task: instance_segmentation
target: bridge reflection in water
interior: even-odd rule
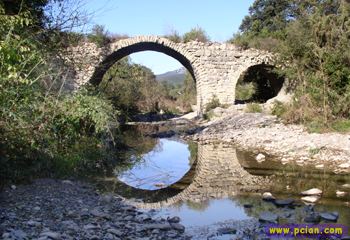
[[[222,144],[214,145],[198,144],[197,160],[192,165],[190,170],[177,182],[165,188],[158,190],[143,190],[131,187],[119,181],[115,178],[104,179],[111,182],[107,185],[114,188],[109,190],[115,191],[130,201],[129,202],[140,208],[153,208],[155,209],[173,205],[181,201],[202,202],[212,198],[226,198],[235,196],[241,193],[250,193],[259,192],[265,189],[269,186],[271,181],[268,177],[264,176],[253,175],[243,168],[240,162],[250,157],[244,156],[244,159],[238,160],[236,149],[231,146]],[[143,202],[133,201],[136,199],[143,199]]]
[[[262,193],[266,191],[270,191],[279,198],[293,198],[300,202],[300,192],[313,187],[317,187],[323,190],[322,200],[316,206],[318,211],[337,211],[342,213],[339,218],[338,223],[348,223],[350,219],[350,213],[349,209],[350,195],[340,199],[335,197],[335,190],[340,188],[345,183],[350,183],[350,176],[336,175],[315,169],[310,166],[284,165],[274,160],[266,154],[266,161],[259,163],[255,160],[256,154],[240,151],[231,145],[221,144],[202,144],[198,143],[197,160],[193,162],[189,171],[177,182],[165,188],[157,190],[143,190],[131,187],[119,181],[116,177],[104,179],[103,185],[109,192],[115,192],[124,197],[130,203],[139,208],[150,209],[160,209],[166,213],[175,214],[188,219],[183,219],[185,224],[193,225],[197,224],[197,218],[202,217],[201,222],[209,224],[231,218],[240,219],[251,217],[258,217],[261,211],[280,211],[271,203],[262,201],[260,195],[254,193]],[[294,222],[302,222],[304,211],[302,206],[296,210]],[[250,204],[255,207],[243,209],[243,204]],[[201,214],[193,212],[196,211],[202,212]]]

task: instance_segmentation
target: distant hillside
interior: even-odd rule
[[[187,70],[185,68],[181,68],[176,70],[167,72],[162,74],[156,75],[156,80],[160,82],[166,82],[175,85],[179,84],[183,84]]]

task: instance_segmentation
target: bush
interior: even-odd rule
[[[79,91],[73,95],[62,95],[61,91],[55,92],[50,87],[45,88],[42,83],[52,78],[64,82],[58,70],[52,68],[49,63],[56,59],[56,51],[48,51],[56,47],[55,43],[40,41],[31,24],[36,21],[26,12],[13,16],[1,15],[3,11],[0,4],[0,130],[0,183],[10,180],[14,181],[22,179],[26,176],[50,176],[54,170],[54,166],[70,167],[74,170],[78,163],[87,163],[87,157],[95,156],[92,160],[103,159],[104,152],[100,150],[104,145],[106,137],[111,138],[111,123],[116,122],[116,114],[110,102],[93,92],[86,90]]]
[[[271,112],[272,114],[277,116],[278,117],[282,117],[287,111],[287,106],[281,102],[279,101],[274,101],[273,106],[271,110]]]
[[[335,120],[332,124],[331,122],[331,129],[332,129],[339,132],[350,132],[350,120],[348,119],[337,119],[339,120]]]
[[[88,35],[88,39],[89,41],[94,43],[99,47],[103,47],[110,43],[111,41],[111,40],[108,35],[108,33],[102,25],[95,25],[92,29],[91,33]]]
[[[235,98],[239,100],[247,100],[251,99],[256,92],[257,88],[256,84],[252,82],[251,83],[237,84],[236,89],[236,94]]]
[[[211,100],[209,100],[211,101],[207,103],[205,107],[205,111],[208,112],[211,110],[221,106],[219,99],[215,96],[213,96]]]
[[[209,38],[206,33],[205,30],[199,27],[195,27],[197,28],[192,28],[189,32],[185,33],[183,37],[183,42],[188,43],[186,42],[195,41],[204,42],[204,43],[209,41]]]
[[[175,31],[171,31],[171,33],[165,35],[164,37],[176,43],[180,43],[182,42],[182,38],[180,34],[177,31],[173,30]]]
[[[246,107],[245,112],[250,113],[261,113],[263,110],[261,106],[259,105],[261,104],[255,103],[248,103]]]

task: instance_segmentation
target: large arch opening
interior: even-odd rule
[[[245,72],[243,72],[238,80],[236,87],[235,98],[235,104],[250,103],[254,102],[257,103],[264,103],[270,99],[276,97],[282,88],[285,80],[283,76],[281,76],[274,71],[274,66],[265,64],[260,64],[249,67]]]
[[[152,42],[138,42],[118,49],[104,59],[100,65],[96,68],[91,79],[90,78],[90,83],[97,85],[102,81],[104,75],[109,68],[118,61],[127,56],[134,53],[145,51],[153,51],[163,53],[179,61],[188,71],[191,75],[195,82],[196,80],[196,71],[195,67],[191,63],[191,62],[185,55],[174,49],[160,43]]]
[[[163,120],[178,116],[193,111],[192,106],[196,105],[197,100],[196,87],[196,71],[189,59],[188,55],[189,53],[176,47],[172,48],[170,42],[142,42],[130,43],[130,39],[129,41],[118,43],[117,50],[105,58],[101,64],[96,69],[90,82],[96,86],[110,99],[117,109],[122,111],[122,121],[126,120],[146,122]],[[166,61],[175,61],[180,68],[170,71],[166,69],[160,75],[159,70],[145,64],[132,61],[143,54],[143,61],[145,56],[153,58],[155,55]],[[147,63],[151,63],[148,58]],[[120,45],[125,47],[118,48]],[[154,67],[157,63],[151,65]],[[162,65],[162,62],[157,65]]]

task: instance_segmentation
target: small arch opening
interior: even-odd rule
[[[239,104],[250,103],[254,102],[257,103],[264,103],[270,99],[276,97],[282,88],[285,80],[284,77],[276,73],[274,66],[265,64],[260,64],[249,67],[245,72],[243,72],[238,80],[236,87],[235,98],[235,104]]]

